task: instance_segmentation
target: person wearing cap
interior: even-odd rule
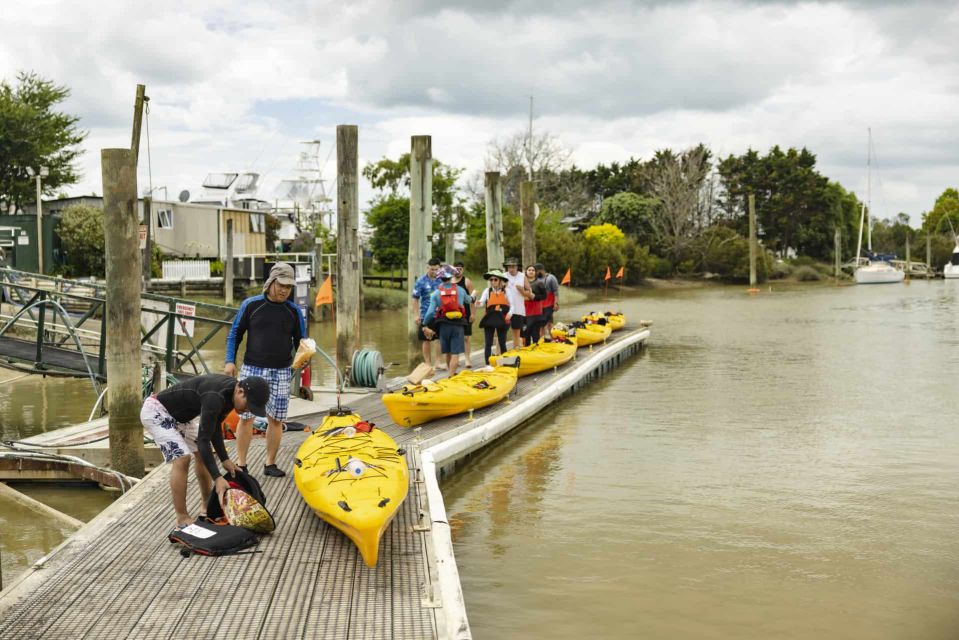
[[[289,264],[280,262],[273,266],[261,294],[245,299],[238,310],[227,338],[224,372],[230,376],[237,376],[236,361],[239,346],[246,335],[247,345],[239,375],[240,381],[252,376],[264,378],[270,386],[269,402],[266,407],[267,424],[264,475],[279,477],[287,475],[275,465],[282,434],[282,422],[287,418],[293,357],[301,339],[307,336],[304,319],[300,309],[290,298],[295,282],[294,270]],[[241,413],[236,433],[237,462],[246,472],[246,461],[252,435],[253,413]]]
[[[428,327],[424,329],[428,336],[432,333],[438,333],[441,353],[445,355],[450,377],[455,375],[458,367],[459,357],[464,351],[464,338],[466,306],[472,304],[472,298],[463,289],[452,282],[455,273],[453,268],[447,265],[438,273],[442,283],[431,295],[428,309],[424,318],[424,325],[428,325],[435,320],[438,330]]]
[[[506,291],[506,274],[498,269],[494,269],[484,274],[484,278],[489,281],[489,286],[484,290],[479,299],[478,306],[486,308],[486,313],[479,323],[485,333],[484,363],[488,364],[492,353],[494,335],[498,341],[498,355],[505,353],[507,349],[507,335],[509,324],[506,319],[510,309]]]
[[[526,324],[525,311],[525,300],[531,300],[533,296],[525,274],[519,271],[519,260],[511,256],[504,263],[507,281],[506,290],[510,310],[506,318],[512,331],[513,347],[518,348],[523,346],[522,335]]]
[[[220,374],[206,374],[189,379],[150,396],[144,402],[139,417],[146,432],[158,446],[166,463],[171,464],[170,486],[178,528],[192,523],[186,502],[187,480],[191,456],[196,458],[195,472],[201,495],[201,516],[211,491],[215,490],[222,504],[228,482],[222,475],[214,457],[214,451],[229,474],[236,474],[237,465],[229,459],[220,426],[231,410],[264,416],[270,392],[268,383],[260,377],[250,377],[238,382],[232,377]]]
[[[560,286],[558,280],[553,274],[548,272],[542,263],[537,263],[533,266],[536,269],[538,278],[544,283],[547,293],[546,297],[543,303],[542,315],[545,326],[543,333],[548,339],[551,334],[553,323],[553,316],[555,311],[559,309],[559,298]]]

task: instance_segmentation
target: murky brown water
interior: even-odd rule
[[[959,405],[951,375],[959,366],[959,282],[938,282],[876,287],[778,287],[750,299],[741,288],[644,292],[620,305],[630,317],[656,320],[648,352],[588,389],[566,400],[459,471],[443,485],[473,632],[477,638],[626,638],[959,638],[959,433],[953,426]],[[0,424],[5,439],[85,418],[94,399],[87,382],[15,382],[15,394],[0,394]],[[365,322],[364,337],[390,360],[407,362],[402,314],[382,314]],[[23,534],[26,520],[0,505],[5,574],[10,544],[37,550],[60,541],[42,527]],[[313,328],[323,348],[332,348],[332,325]]]
[[[443,488],[455,532],[455,551],[474,633],[476,638],[959,638],[959,432],[953,427],[959,406],[952,374],[959,364],[959,283],[941,281],[900,286],[795,289],[748,298],[739,288],[648,294],[622,305],[629,315],[657,321],[648,353],[587,390],[563,402],[451,478]]]

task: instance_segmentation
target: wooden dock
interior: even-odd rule
[[[369,570],[347,538],[315,516],[300,498],[290,475],[283,479],[264,478],[262,483],[278,527],[274,533],[262,538],[257,553],[216,558],[184,557],[165,538],[174,521],[168,486],[168,466],[160,466],[116,502],[0,592],[0,639],[151,638],[401,638],[471,638],[438,477],[479,449],[537,414],[543,407],[591,382],[641,350],[649,336],[648,329],[628,329],[614,334],[605,346],[579,350],[576,360],[556,370],[521,379],[511,400],[475,413],[472,422],[464,414],[409,430],[392,424],[377,394],[348,399],[352,409],[392,435],[407,451],[411,480],[409,496],[384,538],[377,567]],[[277,464],[289,471],[305,432],[284,434]],[[263,441],[254,441],[249,467],[262,469]],[[317,425],[324,411],[298,420]],[[191,482],[190,505],[198,503],[195,483]]]

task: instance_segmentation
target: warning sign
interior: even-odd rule
[[[139,247],[142,251],[146,248],[147,230],[147,225],[139,225]]]
[[[174,331],[176,335],[193,337],[195,320],[178,317],[181,316],[195,316],[196,306],[191,304],[183,303],[177,303],[175,310],[178,315],[175,319]]]

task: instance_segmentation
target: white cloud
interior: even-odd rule
[[[256,167],[275,181],[294,165],[299,140],[318,135],[330,145],[338,122],[360,122],[360,154],[366,161],[407,151],[411,134],[433,134],[435,156],[454,165],[481,170],[487,142],[524,127],[529,94],[536,96],[537,127],[557,134],[572,150],[580,167],[651,154],[655,149],[706,143],[719,155],[780,146],[806,146],[817,154],[822,171],[860,194],[864,190],[865,128],[871,125],[879,153],[885,216],[904,210],[916,216],[947,186],[955,184],[959,130],[953,119],[959,107],[959,57],[953,34],[959,26],[959,9],[950,3],[896,3],[663,2],[535,3],[520,0],[481,4],[461,2],[279,2],[268,5],[250,0],[95,2],[58,1],[5,4],[0,74],[9,79],[20,69],[32,69],[73,89],[68,107],[91,131],[78,192],[99,191],[99,148],[127,144],[135,83],[144,81],[150,94],[153,182],[176,190],[197,185],[207,171]]]

